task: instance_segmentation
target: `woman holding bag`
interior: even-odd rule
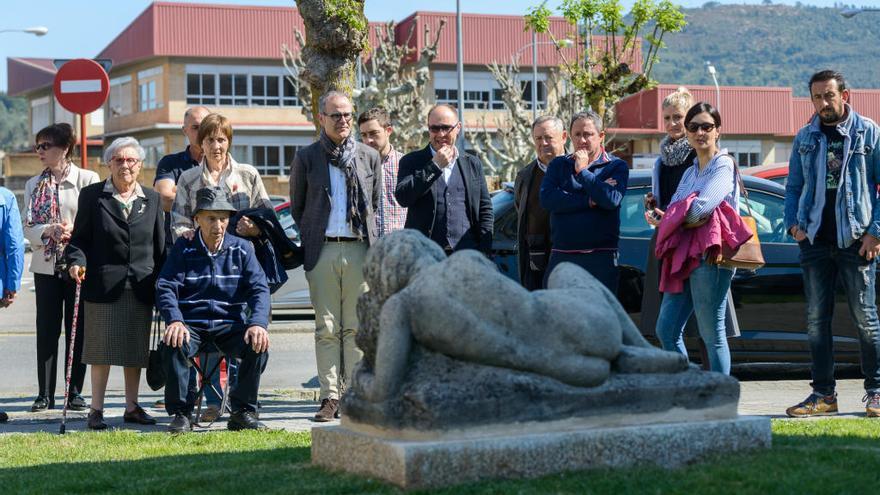
[[[25,218],[24,233],[33,248],[30,270],[34,275],[36,302],[36,337],[38,382],[39,390],[30,411],[36,412],[54,408],[58,358],[58,341],[63,322],[65,337],[65,358],[70,353],[75,285],[64,270],[62,255],[71,234],[78,207],[78,196],[84,187],[100,181],[97,173],[77,167],[70,160],[76,139],[72,127],[64,122],[43,128],[36,135],[34,148],[44,168],[40,174],[29,179],[25,186]],[[86,368],[81,359],[83,344],[83,318],[78,318],[68,402],[68,408],[72,410],[84,410],[87,406],[81,395]]]
[[[658,227],[657,256],[661,261],[673,254],[672,245],[696,254],[688,270],[673,273],[670,267],[665,267],[661,274],[660,288],[664,293],[657,324],[656,333],[664,349],[687,355],[682,335],[685,325],[691,314],[695,314],[700,335],[706,345],[711,370],[730,374],[730,355],[725,333],[725,316],[728,293],[734,270],[717,264],[716,256],[724,241],[733,242],[736,249],[752,235],[738,215],[738,201],[739,189],[736,182],[736,165],[726,151],[718,148],[721,118],[717,110],[706,102],[699,102],[689,109],[684,120],[688,141],[696,152],[696,158],[684,173],[667,210],[653,209],[656,219],[649,215],[649,222]]]

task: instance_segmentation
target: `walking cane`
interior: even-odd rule
[[[80,279],[76,281],[76,285],[73,314],[71,335],[66,370],[66,375],[64,397],[64,404],[62,414],[62,422],[60,428],[59,434],[65,434],[66,428],[66,417],[68,406],[68,400],[74,352],[78,317],[80,303],[81,285],[81,281],[85,271],[84,269],[80,268]]]

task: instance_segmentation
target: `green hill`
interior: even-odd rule
[[[766,86],[791,86],[798,96],[807,96],[806,82],[814,71],[830,68],[842,71],[853,88],[880,88],[880,29],[880,13],[865,12],[849,19],[842,17],[837,9],[806,6],[762,5],[720,5],[710,1],[701,8],[684,9],[688,24],[682,32],[664,37],[668,47],[662,51],[652,76],[662,83],[679,84],[713,84],[704,62],[710,60],[718,71],[719,85]]]

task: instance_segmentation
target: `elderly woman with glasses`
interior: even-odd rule
[[[175,238],[184,236],[191,240],[195,227],[192,219],[196,201],[196,191],[206,187],[220,187],[226,191],[232,205],[238,210],[258,207],[272,209],[272,205],[258,171],[252,165],[236,162],[229,153],[232,143],[233,132],[231,122],[225,116],[214,113],[204,118],[199,126],[198,141],[203,151],[203,156],[200,166],[185,171],[178,180],[176,196],[172,209],[172,233]],[[258,227],[248,217],[244,217],[236,224],[236,234],[242,237],[257,237],[260,233]]]
[[[159,195],[151,189],[142,187],[136,182],[146,154],[135,138],[124,137],[114,140],[104,152],[104,160],[109,166],[111,174],[107,180],[83,188],[71,238],[65,253],[71,278],[82,283],[85,319],[83,361],[91,366],[92,397],[88,423],[90,429],[101,430],[107,427],[103,417],[104,396],[111,366],[122,366],[124,371],[126,409],[123,418],[125,422],[150,425],[156,422],[137,403],[141,369],[148,365],[150,327],[157,275],[162,266],[164,255],[164,216]]]
[[[71,340],[75,285],[68,276],[62,256],[71,234],[78,206],[78,197],[83,188],[100,180],[97,173],[79,168],[71,162],[71,157],[76,139],[72,127],[64,122],[41,129],[36,135],[34,148],[44,168],[41,173],[29,179],[25,186],[24,234],[34,250],[29,270],[33,272],[36,297],[36,331],[38,394],[31,408],[33,412],[54,408],[58,359],[58,341],[63,322],[64,326],[66,350],[61,360],[63,364],[72,344],[74,349],[68,400],[70,410],[84,410],[87,406],[81,396],[86,367],[81,361],[83,341],[82,318],[78,319],[75,345]]]

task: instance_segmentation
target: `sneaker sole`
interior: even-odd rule
[[[794,418],[806,418],[813,417],[830,416],[834,416],[838,414],[838,411],[832,411],[828,412],[824,412],[805,414],[794,414],[787,412],[786,413],[789,417]]]
[[[871,418],[876,418],[880,417],[880,411],[866,411],[866,417]]]

